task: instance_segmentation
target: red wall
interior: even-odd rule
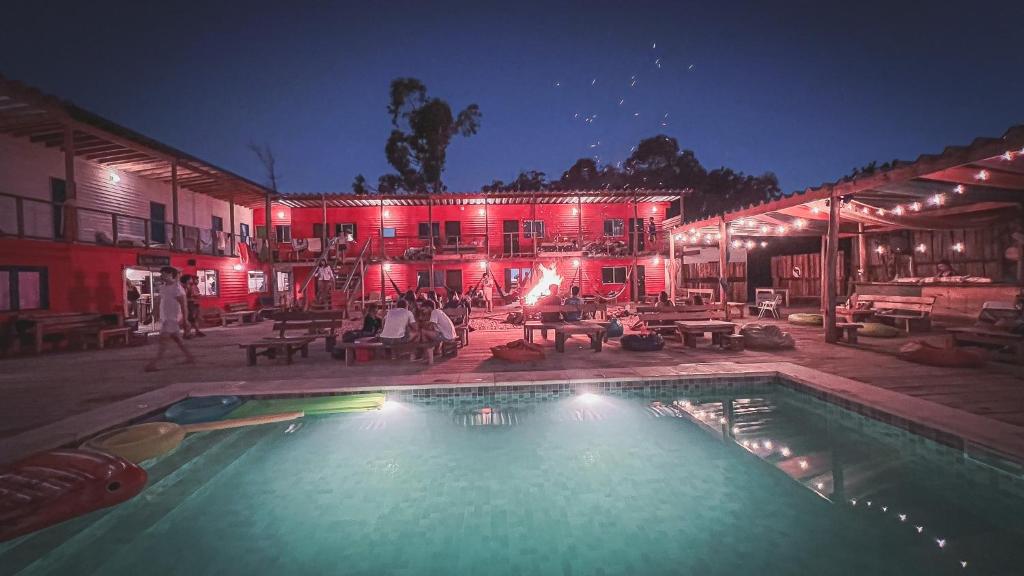
[[[43,267],[47,268],[50,312],[124,312],[124,268],[136,265],[138,254],[167,255],[167,252],[43,241],[15,239],[2,239],[0,243],[0,266],[22,266]],[[240,263],[238,258],[188,254],[171,254],[171,265],[186,273],[193,273],[198,269],[214,269],[218,271],[219,295],[215,297],[201,297],[201,305],[222,307],[226,304],[243,302],[254,306],[259,294],[248,294],[247,269],[258,269],[254,264],[237,272],[232,266]],[[195,260],[196,265],[189,265],[188,260]]]

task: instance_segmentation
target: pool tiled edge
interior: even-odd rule
[[[474,396],[536,397],[538,393],[558,396],[576,393],[580,388],[609,394],[621,390],[647,390],[653,393],[667,389],[682,390],[689,394],[718,393],[740,388],[746,393],[777,384],[803,392],[832,404],[961,450],[966,456],[1020,476],[1024,468],[1024,429],[1011,425],[835,375],[788,363],[737,364],[725,362],[717,363],[591,370],[473,373],[432,376],[367,377],[356,382],[345,379],[308,379],[301,381],[243,381],[175,384],[6,439],[0,447],[0,462],[6,462],[35,451],[72,444],[119,423],[131,421],[187,397],[226,394],[254,396],[338,394],[386,390],[395,398]]]

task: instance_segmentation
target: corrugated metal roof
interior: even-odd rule
[[[687,191],[659,190],[597,191],[592,190],[571,190],[567,191],[489,192],[422,194],[358,195],[350,193],[282,194],[275,199],[278,204],[295,208],[321,207],[325,201],[328,207],[364,207],[389,206],[463,205],[492,205],[533,204],[614,203],[618,202],[627,203],[635,201],[646,203],[678,201],[680,194]]]

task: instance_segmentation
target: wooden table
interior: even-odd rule
[[[731,322],[716,320],[699,320],[697,321],[676,321],[675,325],[685,346],[692,348],[696,348],[696,336],[710,332],[712,335],[712,344],[725,347],[725,339],[722,335],[731,335],[735,332],[736,324]]]
[[[555,337],[556,351],[564,353],[565,349],[565,342],[571,335],[583,334],[587,335],[591,341],[591,348],[596,352],[602,351],[602,343],[605,337],[605,330],[603,326],[595,324],[567,324],[555,328]]]
[[[871,319],[874,315],[875,311],[870,309],[853,309],[842,306],[837,306],[836,311],[837,317],[844,319],[847,323],[857,323],[864,322]]]
[[[247,362],[250,367],[256,365],[257,356],[263,355],[269,358],[275,358],[279,353],[284,355],[287,364],[291,364],[295,352],[298,351],[302,357],[308,357],[308,348],[310,343],[314,341],[316,337],[304,336],[296,337],[270,337],[244,344],[239,344],[239,348],[245,348],[247,352]]]

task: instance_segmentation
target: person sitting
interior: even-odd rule
[[[423,332],[430,341],[439,342],[452,342],[457,338],[455,325],[445,312],[436,308],[432,303],[428,303],[425,308],[430,312],[425,318],[430,327]]]
[[[401,299],[405,300],[407,304],[407,307],[410,311],[416,308],[416,295],[414,291],[410,289],[405,292],[401,297]]]
[[[539,299],[537,303],[539,305],[543,305],[558,306],[562,305],[562,301],[558,293],[560,287],[556,284],[551,284],[549,287],[549,294]],[[557,322],[561,320],[561,314],[558,312],[542,312],[540,316],[542,322]]]
[[[409,341],[410,337],[410,326],[415,324],[415,318],[413,314],[409,309],[407,300],[403,298],[396,303],[396,307],[388,311],[383,321],[383,325],[380,335],[380,341],[387,345],[394,345]]]
[[[699,294],[695,293],[692,297],[692,304],[696,306],[700,306],[704,305],[704,301],[702,296]]]
[[[566,298],[564,302],[564,306],[575,306],[582,307],[583,303],[583,299],[579,296],[580,292],[580,287],[575,285],[571,287],[571,293],[570,297]],[[565,321],[579,321],[582,315],[582,311],[577,311],[575,312],[563,312],[562,315]]]
[[[461,324],[465,322],[468,322],[472,307],[471,303],[468,298],[464,297],[458,289],[448,289],[448,297],[445,302],[443,308],[445,310],[454,310],[461,307],[465,309],[466,313],[464,317],[464,320],[459,322]]]
[[[657,308],[668,308],[673,307],[673,303],[669,298],[669,294],[665,291],[661,291],[659,294],[658,299],[655,306]]]
[[[382,329],[382,322],[378,315],[378,306],[375,304],[369,304],[366,306],[362,329],[345,331],[342,337],[342,342],[353,342],[359,338],[374,336]]]

